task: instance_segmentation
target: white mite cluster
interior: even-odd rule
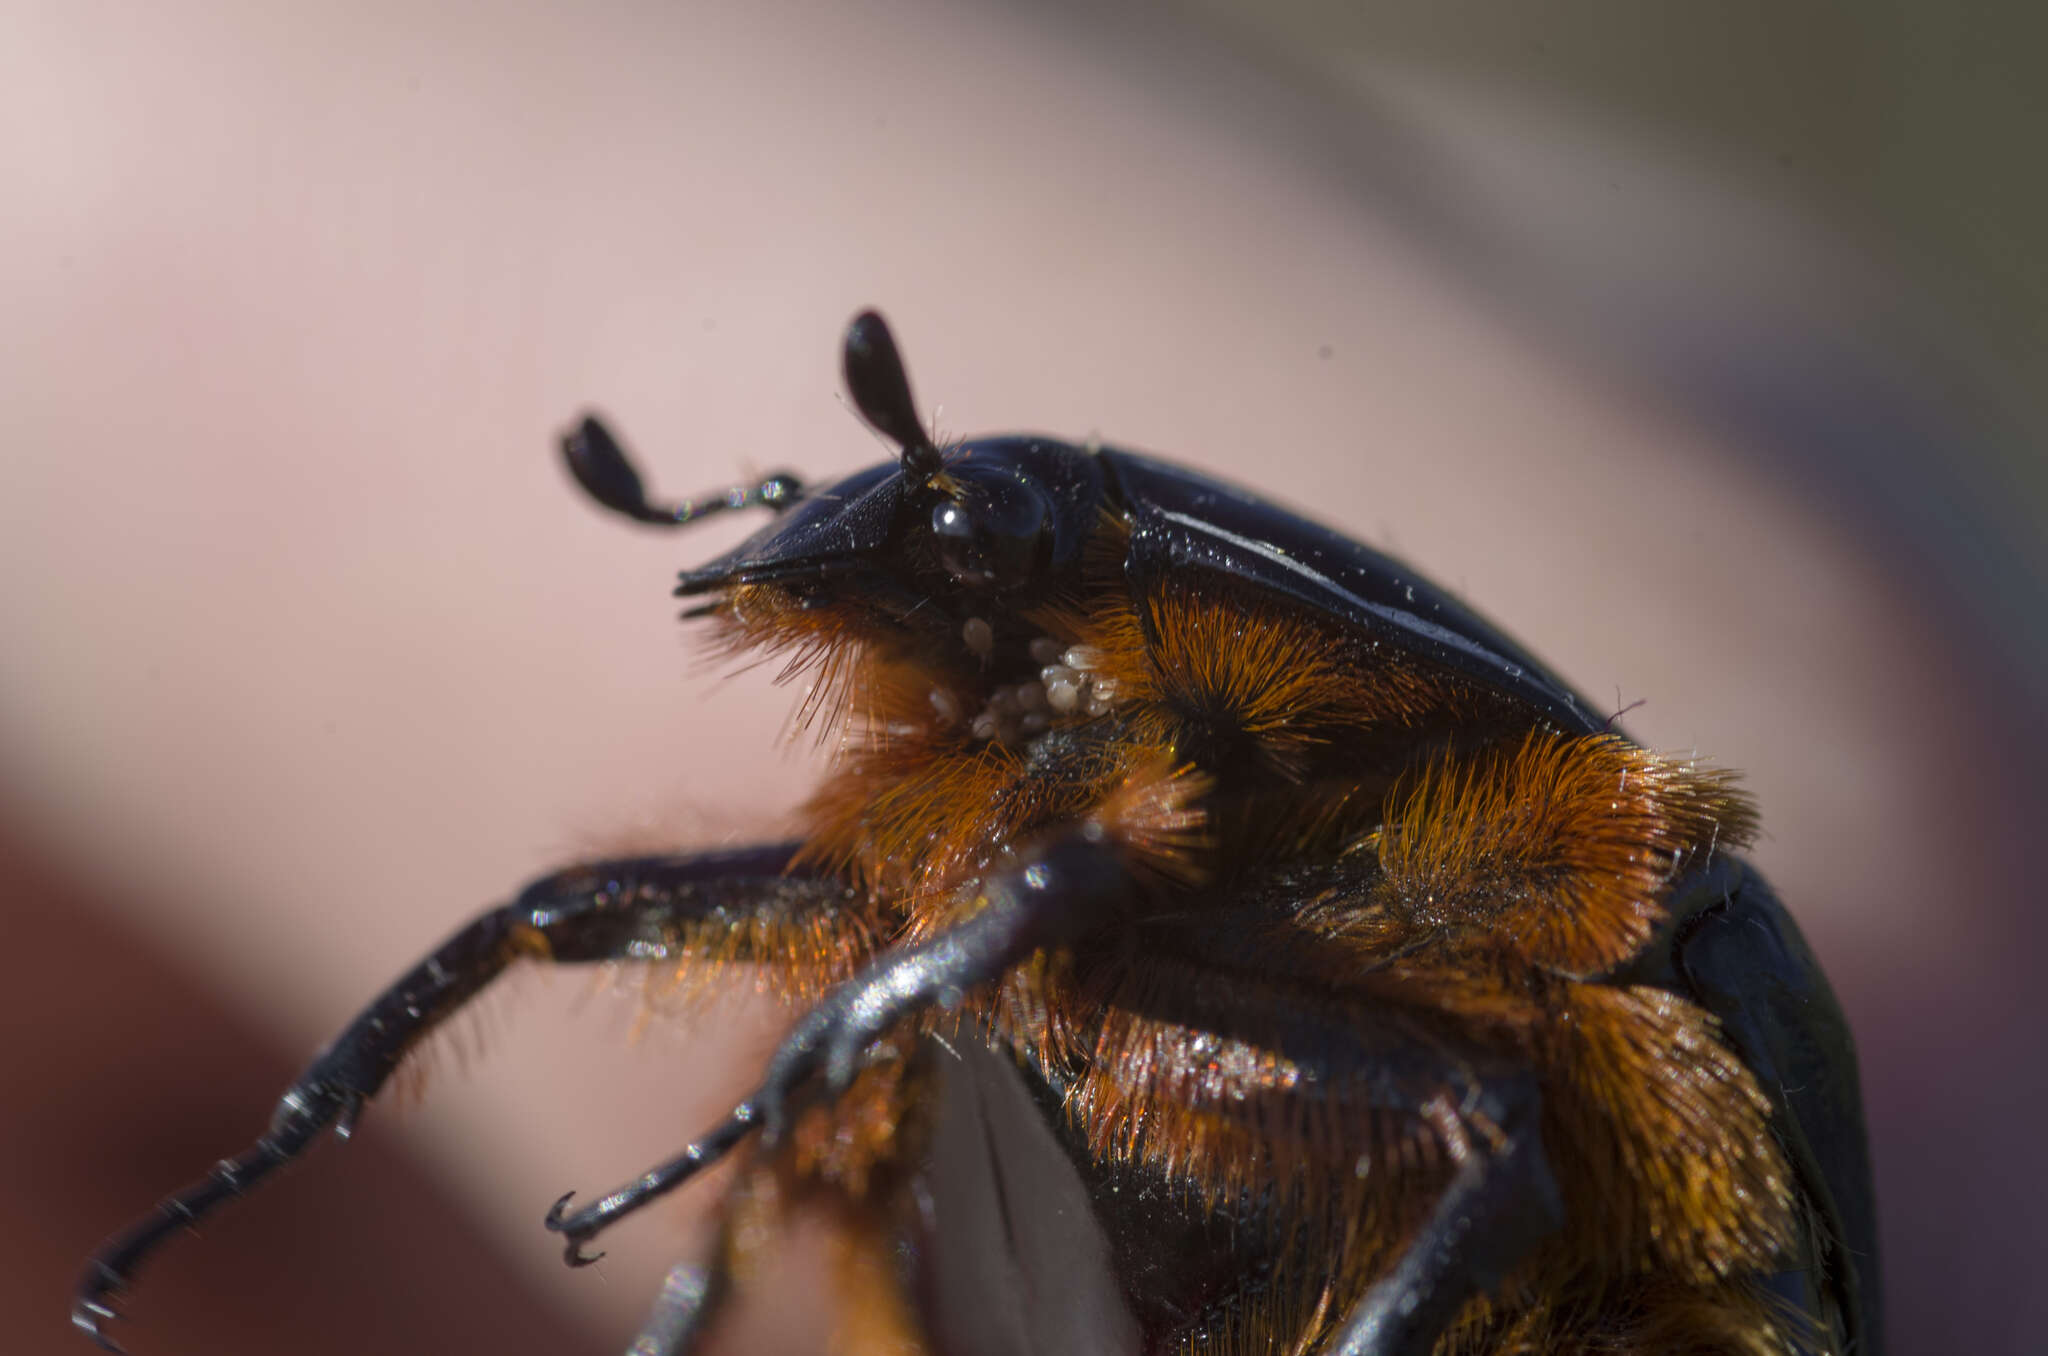
[[[1064,716],[1101,716],[1110,710],[1116,694],[1114,680],[1098,673],[1103,657],[1100,651],[1084,645],[1067,646],[1051,636],[1039,636],[1027,647],[1032,661],[1040,666],[1037,679],[996,687],[982,709],[968,716],[951,690],[933,688],[929,702],[942,722],[950,727],[965,724],[974,739],[1012,742],[1047,731],[1054,719]],[[983,618],[969,618],[962,626],[961,639],[969,651],[985,662],[994,651],[994,638],[992,626]]]

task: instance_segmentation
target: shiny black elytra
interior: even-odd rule
[[[1353,628],[1524,705],[1559,732],[1595,733],[1607,722],[1495,629],[1398,562],[1205,476],[1131,453],[1020,435],[939,449],[924,430],[889,328],[872,311],[855,319],[844,340],[845,382],[862,417],[902,447],[901,457],[810,495],[786,472],[703,499],[656,505],[606,427],[588,418],[563,441],[569,468],[596,502],[643,523],[679,527],[723,509],[765,507],[777,516],[761,534],[682,578],[679,594],[695,598],[743,583],[834,581],[899,617],[913,617],[928,599],[920,580],[935,562],[961,589],[1011,604],[1080,558],[1099,513],[1112,507],[1130,528],[1124,570],[1136,589],[1172,570],[1217,575]],[[657,956],[688,919],[831,908],[849,892],[844,881],[792,866],[799,843],[727,851],[595,862],[555,873],[467,925],[365,1009],[285,1093],[264,1136],[101,1249],[79,1286],[73,1322],[106,1347],[112,1297],[163,1241],[293,1160],[330,1124],[343,1134],[412,1047],[540,939],[558,963]],[[1774,1094],[1773,1126],[1816,1222],[1805,1264],[1771,1280],[1783,1300],[1824,1327],[1842,1352],[1879,1352],[1874,1222],[1850,1039],[1819,969],[1784,909],[1751,870],[1722,859],[1673,886],[1668,924],[1628,977],[1676,993],[1714,1014],[1746,1064]],[[1139,888],[1111,845],[1086,828],[1036,847],[1028,862],[985,879],[987,907],[938,937],[889,949],[804,1015],[777,1051],[755,1092],[677,1157],[574,1212],[565,1195],[545,1218],[575,1264],[596,1235],[757,1134],[776,1144],[798,1099],[847,1089],[875,1042],[909,1017],[995,979],[1038,950],[1072,945]],[[1328,1349],[1360,1356],[1421,1356],[1469,1297],[1490,1286],[1555,1227],[1564,1208],[1532,1125],[1540,1092],[1525,1075],[1489,1070],[1471,1096],[1503,1138],[1475,1148],[1397,1264],[1350,1309]],[[679,1272],[633,1351],[687,1351],[725,1285],[716,1270],[704,1277]],[[1121,1276],[1170,1293],[1155,1256],[1158,1214],[1098,1198],[1099,1223]],[[1442,1054],[1405,1050],[1386,1080],[1389,1103],[1412,1112],[1410,1067],[1442,1072]],[[900,544],[915,533],[933,559],[911,564]],[[968,488],[933,499],[927,488],[941,474]],[[1061,1090],[1030,1082],[1026,1091],[1050,1107]],[[1137,1297],[1171,1307],[1173,1294]]]

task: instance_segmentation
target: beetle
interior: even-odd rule
[[[802,1011],[749,1096],[679,1155],[587,1205],[560,1199],[544,1219],[578,1265],[599,1233],[729,1155],[744,1160],[708,1263],[676,1268],[633,1351],[692,1350],[799,1203],[835,1219],[858,1341],[901,1350],[1264,1350],[1378,1356],[1496,1352],[1881,1352],[1875,1227],[1853,1043],[1824,976],[1787,911],[1737,851],[1755,830],[1754,812],[1728,772],[1643,750],[1493,626],[1401,563],[1218,480],[1132,452],[1017,434],[938,445],[925,430],[888,325],[868,311],[844,335],[843,373],[855,407],[901,454],[820,491],[783,472],[704,500],[657,504],[605,424],[589,416],[563,441],[570,470],[598,504],[643,522],[683,527],[717,511],[761,507],[775,517],[740,546],[682,575],[677,592],[731,653],[783,656],[783,678],[809,680],[800,716],[842,730],[834,764],[788,843],[575,864],[465,925],[367,1007],[285,1092],[264,1135],[104,1246],[80,1282],[73,1322],[105,1346],[113,1298],[154,1250],[354,1119],[421,1039],[515,961],[652,960],[693,977],[750,964]]]

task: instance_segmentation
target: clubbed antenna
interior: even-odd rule
[[[942,469],[942,457],[919,419],[902,359],[886,322],[880,314],[870,309],[861,313],[849,324],[844,343],[844,374],[847,387],[858,410],[870,425],[900,445],[905,472],[919,480],[929,479]]]
[[[655,504],[648,499],[640,476],[610,430],[594,415],[586,415],[577,426],[561,437],[562,452],[572,474],[586,493],[600,505],[637,521],[665,527],[681,527],[723,510],[762,507],[778,512],[797,500],[801,492],[801,481],[792,473],[778,472],[753,485],[739,485],[699,498],[685,499],[673,504]]]

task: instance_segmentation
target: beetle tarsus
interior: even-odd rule
[[[140,1267],[174,1232],[195,1227],[221,1205],[246,1193],[276,1169],[297,1157],[348,1099],[309,1073],[289,1089],[278,1105],[267,1133],[239,1157],[221,1160],[206,1176],[161,1202],[151,1214],[104,1245],[92,1259],[76,1291],[71,1321],[106,1349],[118,1350],[101,1328],[102,1321],[118,1316],[108,1301],[112,1294],[126,1287]]]
[[[573,1190],[563,1194],[551,1206],[544,1220],[544,1227],[550,1231],[566,1234],[564,1253],[565,1264],[575,1269],[592,1264],[604,1256],[605,1252],[587,1253],[583,1249],[589,1234],[572,1228],[566,1217],[568,1204],[576,1194]]]
[[[72,1325],[104,1351],[123,1354],[124,1349],[107,1334],[102,1325],[121,1316],[111,1303],[111,1295],[124,1287],[124,1278],[102,1264],[93,1263],[78,1290],[71,1314]]]
[[[571,1215],[566,1206],[575,1193],[567,1193],[555,1202],[544,1219],[544,1228],[566,1236],[565,1260],[569,1266],[586,1265],[603,1254],[584,1255],[582,1246],[624,1217],[681,1186],[701,1170],[714,1165],[751,1133],[760,1117],[757,1101],[742,1102],[714,1129],[684,1149],[682,1153]]]

